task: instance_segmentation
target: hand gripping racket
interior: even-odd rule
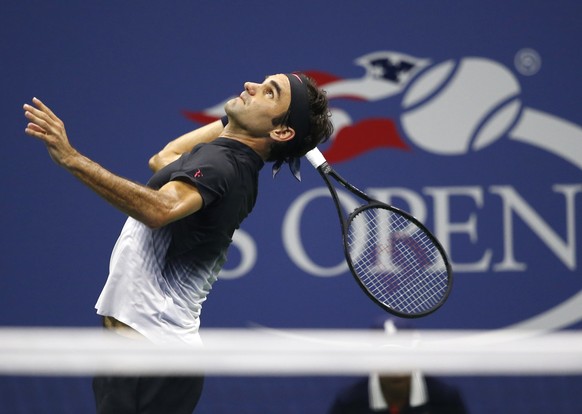
[[[452,274],[451,267],[443,247],[424,225],[411,215],[397,208],[373,199],[341,177],[327,162],[321,152],[316,148],[306,154],[306,157],[322,176],[330,192],[340,219],[344,246],[344,254],[350,270],[360,286],[369,297],[387,311],[399,317],[414,318],[427,315],[435,311],[447,300],[452,284]],[[347,216],[343,212],[336,190],[330,181],[329,176],[358,197],[366,201]]]

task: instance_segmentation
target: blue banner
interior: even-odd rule
[[[145,184],[149,177],[147,160],[170,140],[222,114],[222,102],[242,91],[244,81],[261,81],[266,74],[306,71],[328,92],[336,131],[330,142],[320,148],[339,173],[372,196],[411,212],[432,230],[449,253],[455,275],[453,290],[446,304],[434,314],[414,322],[416,327],[431,329],[506,329],[520,327],[554,330],[579,327],[582,316],[580,217],[582,213],[582,82],[579,75],[582,59],[579,52],[581,3],[573,0],[553,1],[455,2],[451,1],[253,2],[52,2],[29,1],[5,2],[0,7],[0,42],[4,131],[3,172],[0,324],[11,326],[95,326],[99,322],[92,308],[107,276],[109,255],[125,217],[53,163],[42,144],[25,135],[21,106],[35,96],[47,103],[65,123],[70,140],[79,151],[119,175]],[[273,181],[269,166],[261,172],[259,202],[234,239],[228,263],[203,308],[202,327],[237,327],[366,328],[383,312],[357,287],[344,261],[338,219],[328,192],[316,171],[304,159],[301,184],[284,170]],[[341,197],[348,211],[357,201],[346,192]]]

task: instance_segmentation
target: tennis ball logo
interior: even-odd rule
[[[416,79],[404,96],[402,103],[404,110],[401,120],[402,127],[409,139],[419,147],[430,152],[449,155],[464,154],[472,150],[479,150],[491,144],[509,131],[519,117],[522,105],[519,99],[520,87],[512,73],[503,66],[491,60],[482,58],[465,58],[458,62],[449,60],[434,66]]]

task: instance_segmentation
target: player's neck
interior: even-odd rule
[[[248,146],[252,149],[264,160],[266,160],[269,154],[271,142],[271,138],[265,137],[266,138],[253,137],[242,135],[234,135],[226,133],[222,135],[225,138],[232,139],[242,143]]]

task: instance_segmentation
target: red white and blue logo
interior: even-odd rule
[[[349,172],[350,180],[364,185],[373,197],[405,209],[429,225],[449,253],[456,276],[455,287],[449,303],[438,312],[446,314],[448,326],[455,325],[455,313],[482,312],[480,328],[516,327],[553,330],[569,326],[582,320],[582,285],[579,279],[578,219],[580,194],[582,190],[582,126],[529,101],[520,81],[533,78],[541,68],[541,57],[532,49],[523,49],[516,54],[513,68],[490,58],[473,56],[439,61],[392,51],[378,51],[358,57],[354,63],[363,69],[362,75],[354,78],[343,77],[325,70],[305,70],[328,94],[335,127],[334,137],[322,149],[328,161]],[[317,187],[295,195],[282,222],[282,238],[289,258],[299,270],[315,277],[334,277],[348,273],[345,263],[322,264],[305,243],[310,226],[305,224],[308,205],[318,198],[327,197],[325,189]],[[263,246],[254,244],[252,234],[243,233],[234,241],[244,256],[238,269],[225,270],[225,277],[238,278],[251,271]],[[202,111],[185,113],[190,119],[205,123],[223,115],[223,102]],[[350,207],[350,198],[346,193],[341,199]]]

